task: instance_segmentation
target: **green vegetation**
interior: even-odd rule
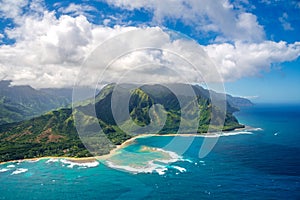
[[[1,143],[0,152],[0,161],[47,156],[60,156],[83,157],[90,156],[89,152],[84,147],[78,137],[71,114],[73,110],[69,109],[62,109],[57,111],[53,111],[39,117],[21,122],[2,125],[0,128],[0,139]]]
[[[78,136],[74,123],[72,109],[66,108],[50,112],[32,119],[0,126],[0,161],[47,156],[87,157],[92,155],[86,149]],[[216,107],[212,105],[209,98],[208,91],[198,86],[192,86],[195,92],[199,110],[200,110],[200,119],[192,118],[197,114],[195,110],[191,109],[192,100],[196,97],[185,97],[184,103],[180,106],[179,102],[175,95],[166,87],[159,85],[146,85],[134,90],[127,90],[126,84],[118,86],[121,100],[123,95],[131,94],[128,108],[131,118],[140,128],[151,123],[150,110],[157,121],[162,120],[160,113],[166,114],[166,121],[163,127],[159,132],[161,134],[177,132],[180,124],[184,127],[183,131],[187,133],[193,133],[190,129],[193,122],[199,122],[197,131],[199,134],[207,132],[213,113],[215,114],[214,119],[219,122],[223,113]],[[95,140],[96,135],[92,135],[88,139],[90,143],[96,142],[95,146],[99,154],[107,154],[114,146],[122,143],[131,137],[125,133],[117,126],[112,114],[111,107],[112,92],[115,87],[113,83],[100,90],[102,91],[97,95],[95,105],[90,101],[86,101],[82,104],[78,103],[78,106],[74,112],[81,115],[84,120],[90,120],[90,116],[91,110],[95,109],[98,122],[107,137],[113,144],[104,141]],[[232,114],[237,109],[228,104],[225,122],[223,130],[230,130],[243,127]],[[121,122],[125,125],[130,121],[124,116],[121,115],[127,110],[120,110],[120,114]],[[164,108],[150,109],[154,104],[160,104]],[[182,110],[186,111],[187,115],[182,117]],[[214,128],[218,129],[218,124]]]
[[[47,90],[42,91],[36,90],[29,86],[10,86],[11,81],[0,81],[0,125],[3,124],[21,121],[25,119],[29,119],[35,116],[38,116],[50,110],[55,109],[67,106],[71,102],[70,98],[65,97],[52,94],[46,92]]]

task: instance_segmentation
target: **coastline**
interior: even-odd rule
[[[115,155],[116,151],[125,147],[131,144],[134,140],[138,138],[155,136],[157,134],[142,134],[133,137],[125,141],[120,145],[118,145],[107,154],[99,156],[87,157],[75,158],[77,157],[58,156],[49,156],[34,158],[28,158],[16,160],[12,160],[3,162],[0,162],[0,165],[3,165],[9,163],[29,162],[37,162],[41,160],[54,159],[65,159],[68,161],[74,162],[77,163],[86,163],[93,162],[101,160],[105,160],[109,158],[114,155]]]
[[[179,133],[159,134],[154,134],[148,133],[150,134],[143,134],[137,135],[123,142],[122,144],[118,145],[107,154],[99,156],[87,157],[75,158],[77,157],[57,156],[48,156],[36,158],[27,158],[23,159],[0,162],[0,166],[9,163],[30,162],[37,162],[41,160],[48,159],[65,159],[68,161],[78,163],[87,163],[106,160],[116,154],[118,150],[123,148],[133,143],[136,139],[140,138],[149,137],[156,137],[154,136],[163,137],[172,137],[176,136],[185,137],[219,137],[223,135],[212,133],[207,134],[207,133],[203,134],[195,133],[185,133],[187,134],[182,133],[178,134]],[[224,133],[229,132],[233,132],[246,131],[254,127],[246,126],[242,128],[238,128],[232,131],[223,131]]]

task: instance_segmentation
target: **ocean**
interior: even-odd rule
[[[242,131],[233,131],[220,136],[217,143],[211,152],[205,158],[199,158],[199,151],[205,137],[177,137],[176,141],[179,146],[193,140],[187,150],[181,155],[175,145],[167,145],[174,141],[174,136],[161,137],[157,136],[139,138],[133,143],[123,149],[118,150],[116,154],[108,160],[81,164],[70,162],[64,159],[43,159],[33,162],[32,161],[8,163],[0,165],[0,199],[285,199],[300,199],[300,105],[284,104],[258,104],[251,107],[242,108],[236,115],[240,122],[252,127]]]

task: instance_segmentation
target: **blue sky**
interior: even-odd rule
[[[227,92],[234,95],[247,97],[256,102],[288,102],[295,103],[300,102],[300,91],[298,85],[300,85],[300,1],[260,0],[254,1],[250,0],[236,1],[222,0],[218,1],[202,0],[167,0],[163,1],[147,0],[126,0],[72,1],[28,0],[0,0],[0,79],[10,79],[15,84],[29,84],[36,88],[47,87],[71,87],[81,68],[82,63],[96,46],[110,38],[133,29],[143,31],[142,35],[136,37],[138,42],[148,35],[154,38],[159,47],[167,46],[174,50],[186,47],[192,52],[200,48],[204,50],[215,65],[221,76]],[[182,39],[176,42],[164,38],[167,29],[173,30],[188,36],[197,42],[198,46],[184,46],[188,44]],[[128,58],[122,60],[117,64],[128,65],[138,64],[137,60],[141,60],[145,55],[140,53],[130,55],[132,60]],[[173,70],[189,75],[189,70],[179,66],[174,66]],[[152,51],[147,56],[153,58],[153,63],[163,59],[154,56]],[[191,80],[196,82],[197,78],[191,76]],[[191,55],[190,60],[197,59]],[[124,69],[116,68],[116,72]]]

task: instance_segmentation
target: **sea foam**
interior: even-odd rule
[[[148,161],[142,165],[135,165],[137,164],[127,165],[117,164],[112,161],[107,160],[106,162],[105,162],[107,166],[115,169],[122,170],[135,174],[142,173],[156,173],[160,175],[164,175],[168,170],[169,168],[173,168],[176,169],[181,172],[185,172],[186,170],[187,169],[177,166],[170,166],[167,164],[173,163],[179,161],[184,161],[191,162],[191,161],[187,159],[183,159],[182,156],[179,155],[174,152],[165,150],[160,148],[151,148],[152,151],[156,152],[160,152],[166,154],[168,158],[161,158],[153,159]]]
[[[219,135],[221,136],[231,136],[235,135],[250,134],[254,134],[252,132],[248,131],[244,130],[246,131],[229,132],[225,132],[221,134]]]
[[[168,170],[166,166],[161,165],[153,163],[153,161],[149,161],[147,165],[145,166],[133,166],[117,165],[110,161],[106,161],[106,163],[110,168],[119,169],[117,170],[122,170],[133,173],[133,174],[144,173],[151,173],[155,172],[159,174],[159,175],[163,175]]]
[[[264,131],[262,130],[264,129],[260,128],[249,127],[244,130],[248,131]]]
[[[11,173],[11,175],[14,175],[24,173],[28,171],[29,170],[24,168],[20,168],[16,170]]]
[[[170,166],[175,169],[176,169],[181,172],[186,172],[186,169],[182,167],[176,166]]]
[[[229,136],[240,135],[249,134],[253,134],[253,132],[260,131],[264,130],[261,128],[247,127],[241,130],[237,130],[226,132],[214,133],[203,135],[199,135],[202,137],[213,137],[211,138],[216,137]]]
[[[52,158],[48,160],[47,159],[46,163],[51,163],[58,162],[60,160],[56,158]]]
[[[81,168],[86,168],[97,167],[99,164],[100,163],[96,161],[90,162],[79,163],[77,162],[73,162],[69,160],[63,159],[61,159],[60,162],[66,165],[67,165],[68,168],[74,168],[72,167],[77,166]]]
[[[2,169],[0,169],[0,173],[3,172],[9,171],[11,169],[4,168]]]

